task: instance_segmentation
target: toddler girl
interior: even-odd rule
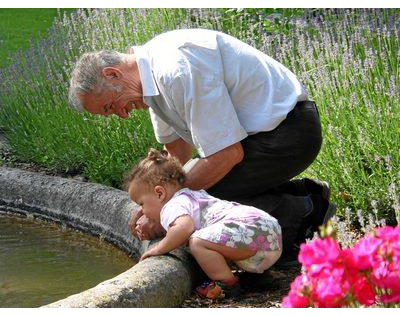
[[[226,260],[233,261],[240,268],[248,272],[261,273],[273,265],[281,255],[281,229],[276,219],[265,212],[256,208],[218,199],[210,195],[204,190],[194,191],[184,187],[185,174],[177,158],[169,157],[167,153],[151,149],[148,154],[127,176],[125,180],[125,185],[132,200],[142,207],[138,210],[150,219],[160,222],[166,231],[166,236],[157,244],[142,255],[140,260],[150,257],[164,254],[183,245],[188,244],[191,253],[204,271],[211,280],[195,290],[202,297],[214,298],[222,296],[231,297],[239,295],[240,289],[238,279],[232,272]]]

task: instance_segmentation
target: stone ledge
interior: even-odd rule
[[[127,252],[137,257],[149,246],[148,242],[141,242],[133,237],[128,230],[128,225],[132,212],[136,211],[137,206],[129,198],[126,192],[98,184],[88,183],[57,177],[48,176],[12,168],[0,167],[0,211],[17,213],[34,216],[53,221],[88,232],[112,243]],[[127,271],[90,289],[45,306],[45,307],[178,307],[190,293],[200,271],[191,257],[184,249],[177,249],[169,255],[149,258],[137,264]]]

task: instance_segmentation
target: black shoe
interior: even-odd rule
[[[328,203],[323,203],[323,208],[321,209],[316,209],[314,213],[314,215],[312,211],[311,216],[311,229],[312,233],[314,232],[318,232],[320,226],[325,224],[336,214],[336,210],[337,208],[335,204],[329,201],[322,201]]]
[[[329,184],[325,181],[315,179],[315,180],[307,178],[299,178],[301,179],[296,179],[283,184],[277,187],[276,189],[278,193],[285,193],[290,194],[296,196],[305,196],[313,194],[321,195],[324,199],[329,200],[331,192],[330,193],[330,188]]]
[[[323,224],[326,224],[332,217],[336,215],[337,206],[333,202],[329,201],[328,207],[325,214],[322,225]]]
[[[328,182],[316,179],[315,180],[307,178],[303,178],[298,180],[300,184],[304,187],[305,191],[305,195],[311,194],[315,194],[320,195],[326,200],[329,201],[330,199],[331,191]]]
[[[275,289],[279,286],[279,282],[277,282],[280,277],[276,275],[276,271],[271,268],[261,273],[252,273],[244,271],[238,274],[239,280],[241,287],[247,291],[258,290],[265,290],[269,289],[270,290]],[[275,268],[276,264],[272,267]]]
[[[303,223],[298,232],[296,240],[296,244],[299,245],[307,239],[313,238],[314,232],[319,232],[319,227],[327,223],[336,213],[336,205],[328,200],[326,200],[321,196],[314,194],[310,196],[313,203],[313,208],[310,214],[303,219]]]
[[[288,252],[282,254],[282,255],[279,259],[273,266],[273,268],[280,270],[291,270],[295,268],[299,268],[302,266],[301,265],[298,260],[298,256],[300,249],[299,244],[295,244],[291,247],[290,251],[286,251]]]

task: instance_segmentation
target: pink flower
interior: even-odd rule
[[[344,268],[339,266],[338,268],[330,269],[325,269],[320,273],[316,279],[312,280],[313,287],[313,291],[312,296],[315,303],[318,307],[332,308],[339,307],[343,306],[345,302],[345,296],[349,289],[349,285],[346,279],[346,276]]]
[[[376,295],[372,285],[368,282],[367,278],[363,275],[358,275],[358,279],[357,277],[356,280],[352,282],[353,292],[354,295],[358,302],[363,305],[369,306],[375,303],[376,299]]]
[[[282,308],[303,308],[309,306],[309,299],[307,295],[307,291],[309,290],[308,285],[308,279],[306,275],[301,275],[296,277],[294,281],[291,283],[291,287],[288,295],[283,299],[282,304]]]
[[[361,270],[367,270],[372,268],[374,264],[376,254],[377,256],[378,247],[382,244],[382,240],[370,236],[360,239],[352,249],[353,257],[356,263],[356,266]]]
[[[400,225],[395,228],[388,226],[378,228],[375,234],[375,235],[377,239],[382,240],[383,243],[381,247],[380,252],[379,254],[383,256],[390,256],[388,257],[394,256],[398,258],[400,258]],[[389,260],[391,259],[390,257]]]
[[[381,261],[379,265],[372,272],[372,279],[374,283],[379,287],[383,289],[389,289],[397,293],[400,293],[400,262],[390,263],[386,261]]]
[[[341,250],[342,263],[346,268],[348,274],[351,275],[356,275],[358,272],[359,268],[358,268],[356,259],[353,253],[352,249],[348,248]]]
[[[308,299],[307,297],[301,294],[300,295],[296,293],[292,292],[290,292],[288,296],[284,297],[282,303],[282,308],[305,308],[309,306]]]
[[[385,294],[380,296],[380,299],[382,303],[390,304],[391,303],[400,303],[400,293],[393,293],[391,294]]]
[[[338,244],[334,239],[328,237],[323,239],[317,239],[307,244],[303,243],[300,248],[299,259],[300,263],[306,268],[312,268],[314,265],[314,270],[316,265],[331,266],[335,266],[335,261],[339,258],[340,252],[340,248]]]
[[[329,237],[315,240],[308,244],[301,245],[299,260],[303,266],[303,274],[292,283],[290,292],[283,302],[283,307],[341,307],[350,304],[360,304],[366,306],[373,305],[377,300],[377,293],[382,293],[379,298],[384,304],[395,303],[400,303],[400,226],[395,227],[384,227],[377,229],[375,233],[364,237],[357,242],[354,247],[341,250],[336,241]]]
[[[375,236],[378,238],[390,241],[392,243],[396,243],[400,242],[400,226],[394,227],[396,228],[389,226],[379,227],[375,232]]]

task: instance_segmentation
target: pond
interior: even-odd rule
[[[0,307],[39,307],[85,290],[94,286],[103,281],[114,277],[132,267],[136,262],[121,250],[100,239],[84,233],[52,223],[41,221],[36,219],[4,214],[0,214]]]

